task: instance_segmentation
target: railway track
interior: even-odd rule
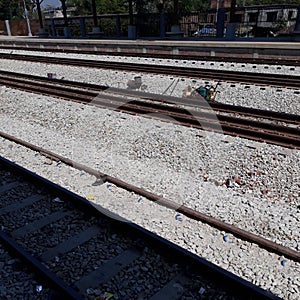
[[[213,227],[232,234],[241,239],[256,244],[269,251],[286,257],[298,262],[300,261],[300,253],[292,249],[271,241],[270,240],[242,229],[200,212],[153,193],[144,189],[104,173],[100,171],[84,165],[68,158],[20,139],[0,131],[0,137],[22,146],[35,152],[51,160],[60,164],[61,163],[96,177],[99,182],[113,184],[117,187],[141,196],[150,201],[154,201],[155,203],[173,210],[189,218],[208,224]]]
[[[237,72],[225,70],[216,70],[212,69],[166,66],[168,65],[151,65],[132,63],[113,62],[111,61],[87,60],[38,56],[15,54],[8,54],[0,53],[0,59],[9,59],[56,64],[85,67],[129,71],[136,72],[160,74],[192,78],[197,78],[210,79],[220,81],[244,83],[253,84],[275,86],[299,89],[300,83],[300,76],[295,76],[283,74],[274,74],[247,72]]]
[[[183,125],[255,140],[280,145],[286,147],[300,149],[300,131],[299,127],[300,123],[300,116],[260,110],[242,107],[237,107],[229,105],[223,105],[219,103],[212,103],[211,107],[205,101],[198,105],[199,100],[191,99],[184,99],[167,96],[162,96],[101,86],[92,85],[62,80],[51,80],[36,76],[20,74],[8,72],[1,72],[0,79],[0,84],[30,92],[41,93],[51,96],[60,97],[70,101],[75,101],[104,108],[108,108],[123,112],[151,117],[161,115],[163,120],[167,116],[174,122]],[[277,122],[285,122],[285,125],[278,125]],[[233,113],[240,115],[238,117],[230,115]],[[259,122],[251,117],[260,118]],[[215,110],[213,113],[211,108]],[[251,118],[245,118],[247,116]]]
[[[2,229],[0,234],[2,247],[8,250],[11,256],[21,260],[33,273],[40,284],[39,291],[44,288],[52,291],[52,299],[103,299],[109,299],[110,295],[120,299],[137,299],[141,297],[149,299],[216,299],[220,297],[226,299],[280,299],[272,294],[236,276],[134,224],[116,218],[112,218],[100,212],[101,208],[76,195],[5,159],[0,156],[0,173],[1,177],[0,193],[1,203],[0,214]]]
[[[294,57],[279,56],[275,59],[273,57],[256,58],[243,55],[240,56],[236,54],[235,56],[224,53],[217,53],[215,56],[207,55],[207,50],[201,52],[198,48],[194,54],[190,54],[192,51],[185,53],[181,51],[181,54],[169,53],[162,53],[151,51],[151,53],[146,53],[127,50],[123,52],[112,51],[111,49],[104,49],[93,47],[88,48],[88,45],[81,47],[76,44],[76,47],[68,45],[53,46],[45,44],[43,47],[39,46],[29,45],[24,46],[15,44],[13,45],[0,45],[0,49],[9,50],[17,50],[30,51],[45,52],[66,53],[96,55],[117,56],[128,57],[132,56],[134,57],[163,59],[182,60],[182,59],[189,60],[200,61],[223,62],[241,63],[243,64],[248,63],[252,64],[275,65],[298,66],[300,65],[299,59]]]

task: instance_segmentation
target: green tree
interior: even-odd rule
[[[91,15],[92,9],[91,4],[91,0],[68,0],[66,1],[67,7],[76,7],[77,13],[79,15]]]
[[[1,20],[12,19],[17,19],[22,17],[23,15],[24,10],[20,1],[16,0],[0,0],[0,18]]]
[[[183,1],[179,1],[180,11],[181,9],[182,14],[191,13],[189,12],[198,11],[204,10],[210,7],[210,0],[181,0]]]
[[[113,13],[123,13],[128,12],[128,1],[124,0],[96,0],[96,4],[97,10],[99,13],[108,13],[106,14]]]
[[[123,13],[128,12],[128,1],[124,0],[96,0],[96,5],[97,13],[100,14]],[[77,9],[77,13],[80,15],[91,15],[92,13],[92,1],[90,0],[67,0],[66,2],[68,7],[76,7]]]
[[[0,19],[22,18],[24,13],[23,2],[20,0],[0,0]],[[97,14],[123,13],[128,13],[128,0],[96,0]],[[165,12],[170,13],[174,12],[174,0],[152,0],[148,1],[144,0],[133,0],[133,7],[135,12],[142,8],[144,12],[155,13],[153,12],[158,12],[156,4],[163,3]],[[209,8],[211,0],[179,0],[179,11],[181,15],[194,11],[198,11]],[[255,5],[286,4],[299,4],[299,0],[237,0],[237,5],[240,6],[246,5],[247,6]],[[91,15],[92,11],[91,4],[91,0],[67,0],[67,7],[76,7],[79,15]],[[25,0],[28,5],[37,0]]]

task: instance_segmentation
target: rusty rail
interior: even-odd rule
[[[173,75],[174,76],[193,78],[205,78],[213,80],[219,80],[223,81],[253,84],[276,86],[299,89],[300,83],[300,76],[295,76],[284,74],[275,74],[247,72],[231,71],[227,70],[183,67],[178,66],[158,65],[119,62],[81,59],[49,57],[45,56],[38,56],[15,54],[10,54],[0,53],[0,59],[10,59],[37,62],[77,66],[91,68],[100,68],[104,69],[117,70],[148,73]]]
[[[226,115],[215,115],[209,112],[186,110],[180,107],[167,105],[163,102],[168,102],[169,97],[163,101],[159,101],[148,96],[147,100],[152,100],[154,101],[133,100],[124,103],[124,98],[108,94],[97,93],[96,91],[83,89],[81,85],[74,82],[72,86],[68,86],[70,82],[56,80],[54,82],[45,78],[39,79],[39,76],[25,75],[26,80],[22,79],[23,73],[19,79],[20,74],[8,74],[8,79],[4,74],[0,74],[0,83],[19,89],[32,92],[45,94],[66,99],[66,100],[79,102],[104,108],[108,108],[127,113],[133,113],[138,115],[147,116],[148,114],[160,112],[164,115],[172,118],[173,122],[182,125],[240,137],[278,145],[289,148],[300,149],[300,129],[287,126],[281,126],[248,119],[237,118]],[[274,114],[269,113],[272,119],[284,120],[288,123],[299,125],[299,116],[286,114]],[[227,109],[231,112],[234,111],[232,107],[225,106],[223,111]],[[259,112],[250,110],[249,114],[253,113],[256,117]],[[107,87],[100,86],[103,90],[107,89]],[[245,109],[240,113],[245,114]],[[176,103],[178,98],[174,98]],[[263,115],[262,111],[259,115]],[[117,94],[120,91],[116,90]]]
[[[169,47],[164,49],[159,45],[155,47],[151,44],[151,49],[149,53],[142,52],[141,49],[135,48],[131,44],[129,49],[127,44],[123,49],[119,47],[120,52],[115,50],[114,44],[110,47],[105,44],[73,44],[61,44],[58,46],[57,40],[53,45],[52,41],[44,42],[39,41],[35,46],[34,43],[28,44],[28,41],[24,42],[16,41],[12,44],[2,41],[2,45],[0,45],[0,49],[19,50],[42,52],[67,53],[111,56],[134,57],[181,60],[221,62],[242,63],[242,64],[249,63],[253,64],[298,66],[300,63],[299,56],[284,54],[270,56],[267,54],[263,54],[258,57],[253,57],[253,55],[244,53],[240,56],[236,53],[214,49],[215,55],[213,56],[208,54],[208,49],[195,46],[180,50],[180,54],[170,51]]]
[[[110,182],[123,189],[133,192],[142,196],[163,206],[183,214],[188,217],[201,222],[206,223],[214,227],[232,234],[241,239],[254,243],[263,248],[269,251],[282,255],[295,261],[300,262],[300,252],[286,247],[271,241],[258,235],[246,231],[233,225],[227,223],[182,205],[180,205],[175,202],[133,185],[125,182],[119,179],[98,171],[92,168],[76,162],[70,159],[35,145],[12,136],[3,132],[0,132],[1,137],[9,140],[35,151],[48,158],[55,161],[59,161],[79,170],[82,170],[100,179],[104,182]]]

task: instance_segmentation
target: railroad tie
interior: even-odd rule
[[[0,187],[0,194],[4,193],[19,186],[21,183],[18,181],[13,182],[8,184],[5,184],[1,186]]]
[[[130,248],[120,254],[114,258],[110,260],[105,263],[100,267],[75,283],[75,285],[82,293],[86,291],[87,288],[93,288],[98,286],[102,284],[107,281],[114,276],[126,266],[133,262],[135,260],[143,254],[136,249]]]
[[[0,210],[0,216],[4,214],[10,213],[21,209],[27,206],[29,206],[36,202],[43,200],[46,196],[44,195],[34,194],[36,195],[32,195],[24,199],[19,202],[3,207]]]
[[[12,237],[16,238],[27,235],[28,234],[36,231],[52,223],[65,217],[66,216],[70,215],[73,213],[71,211],[67,211],[67,212],[60,210],[40,219],[34,221],[13,231],[11,234]]]
[[[149,299],[152,300],[162,300],[160,299],[168,300],[172,300],[181,299],[182,296],[184,291],[184,285],[190,281],[190,279],[183,274],[178,274],[172,279],[161,289],[154,295]]]
[[[45,262],[50,260],[59,255],[64,254],[70,251],[88,241],[99,233],[99,226],[94,225],[96,226],[92,226],[81,232],[77,235],[73,236],[65,241],[59,244],[54,247],[49,249],[43,253],[40,257],[41,260]]]

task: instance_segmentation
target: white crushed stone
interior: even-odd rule
[[[300,231],[300,211],[299,207],[300,183],[300,151],[292,150],[242,139],[223,136],[150,119],[123,114],[18,91],[1,87],[0,129],[5,132],[119,178],[188,206],[299,251]],[[105,185],[98,187],[91,186],[95,178],[65,166],[49,165],[46,159],[1,138],[0,154],[82,195],[151,230],[190,250],[286,299],[298,299],[297,293],[300,289],[299,264],[273,254],[204,225],[180,216],[182,222],[175,219],[176,213],[116,187]],[[132,73],[114,72],[69,67],[17,62],[11,62],[9,67],[6,60],[0,60],[0,69],[43,75],[52,72],[68,79],[125,87],[128,80],[137,75]],[[218,96],[218,100],[231,99],[241,93],[250,106],[265,106],[273,110],[288,111],[292,113],[299,111],[299,96],[291,90],[261,89],[257,87],[246,88],[236,84],[236,95],[228,83]],[[143,82],[148,86],[147,91],[162,93],[175,80],[168,77],[143,75]],[[246,185],[233,184],[231,188],[216,186],[215,182],[221,182],[233,176],[240,176]],[[174,94],[179,96],[187,84],[204,84],[199,80],[186,79],[178,81]],[[284,91],[294,96],[281,101]],[[283,260],[287,260],[285,266],[280,265]],[[222,239],[227,235],[227,243]]]
[[[242,72],[253,72],[285,74],[289,74],[297,76],[300,76],[300,67],[296,66],[276,65],[262,64],[240,63],[226,62],[189,60],[181,59],[168,59],[145,57],[133,56],[121,57],[123,56],[83,54],[70,53],[48,52],[28,51],[13,49],[15,50],[7,49],[0,49],[0,53],[20,54],[25,55],[45,56],[52,57],[57,57],[57,55],[63,58],[71,58],[89,60],[114,61],[119,62],[141,63],[150,64],[170,65],[188,67],[194,68],[221,69],[226,70],[234,68],[235,69]]]
[[[182,96],[183,90],[188,86],[196,87],[208,85],[215,86],[217,82],[212,80],[207,81],[201,78],[201,72],[199,69],[199,79],[184,78],[180,78],[169,76],[159,76],[118,71],[115,71],[58,65],[9,60],[0,60],[0,69],[7,71],[20,72],[46,77],[48,73],[55,73],[58,79],[61,78],[68,80],[80,81],[102,85],[108,85],[112,87],[126,88],[128,80],[132,79],[137,75],[142,77],[143,84],[147,86],[145,91],[176,96]],[[258,108],[296,114],[300,111],[300,86],[298,90],[282,88],[275,88],[264,86],[230,83],[222,82],[220,87],[218,88],[217,101],[224,103]],[[300,67],[292,67],[288,66],[240,64],[216,62],[206,62],[179,60],[160,59],[131,57],[86,55],[63,53],[59,53],[13,50],[13,53],[33,55],[50,56],[57,56],[70,58],[103,60],[141,63],[144,62],[148,64],[162,64],[201,68],[232,69],[249,72],[262,72],[283,74],[300,76]],[[4,49],[0,49],[0,52],[6,53],[11,51]]]

